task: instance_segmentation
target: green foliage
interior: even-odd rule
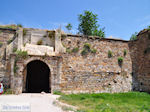
[[[73,47],[72,52],[76,53],[80,50],[79,49],[78,47],[75,48],[74,49]]]
[[[108,58],[111,58],[113,56],[112,51],[109,50],[108,53]]]
[[[55,38],[55,31],[47,31],[48,35],[49,38],[54,40]]]
[[[67,48],[66,51],[67,53],[71,53],[71,49],[69,48]]]
[[[38,42],[37,40],[37,45],[42,45],[43,43],[42,39],[41,41],[40,39]]]
[[[9,44],[14,40],[12,39],[11,39],[7,41],[7,44]]]
[[[69,23],[65,26],[68,31],[72,30],[72,25]]]
[[[83,47],[83,50],[81,52],[82,57],[84,55],[86,55],[90,52],[94,54],[96,54],[97,50],[95,49],[91,49],[91,45],[89,43],[85,43]]]
[[[81,52],[82,57],[83,55],[87,55],[88,53],[88,51],[84,48]]]
[[[80,23],[78,27],[79,33],[86,35],[91,35],[96,36],[105,37],[104,29],[99,28],[100,24],[99,26],[97,19],[98,20],[97,16],[99,15],[95,14],[94,14],[90,11],[84,11],[84,14],[80,14],[78,17],[78,19]]]
[[[4,89],[4,93],[2,93],[7,95],[8,94],[13,94],[13,91],[10,89]]]
[[[118,63],[121,67],[123,62],[123,57],[118,57]]]
[[[13,48],[13,52],[16,52],[17,50],[17,48]]]
[[[58,95],[63,95],[65,94],[60,91],[56,90],[53,92],[53,94]]]
[[[131,35],[130,40],[132,41],[137,40],[137,36],[138,32],[135,32],[135,33]]]
[[[27,58],[28,56],[28,55],[27,51],[17,50],[16,53],[18,58]]]
[[[27,31],[24,27],[23,31],[23,35],[24,37],[27,33]]]
[[[89,43],[85,43],[84,46],[85,49],[89,51],[90,51],[91,45]]]
[[[82,49],[81,53],[82,57],[83,55],[87,55],[91,50],[91,45],[89,43],[85,43],[83,47],[83,51]]]
[[[21,24],[17,24],[17,27],[21,27],[22,29],[23,25]]]
[[[9,25],[0,25],[0,28],[4,28],[13,29],[17,29],[17,25],[16,24],[13,24]]]
[[[125,48],[124,50],[124,56],[128,55],[127,54],[127,50]]]
[[[96,54],[97,50],[95,49],[91,49],[91,53]]]
[[[3,45],[2,41],[1,43],[0,41],[0,47],[4,46]]]
[[[76,112],[149,112],[150,108],[149,104],[150,100],[150,94],[146,93],[138,92],[129,92],[127,93],[95,93],[91,94],[87,93],[83,94],[77,94],[63,95],[58,99],[61,101],[70,105],[76,106],[78,109],[78,111]]]
[[[3,31],[0,31],[0,35],[2,32]]]

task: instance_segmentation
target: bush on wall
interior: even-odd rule
[[[108,58],[111,58],[112,56],[112,51],[109,50],[108,53]]]
[[[123,57],[118,57],[118,63],[121,67],[123,63]]]

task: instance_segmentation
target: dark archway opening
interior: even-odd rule
[[[27,64],[27,69],[26,84],[26,92],[29,93],[37,93],[44,92],[49,93],[50,91],[50,79],[49,81],[50,77],[49,79],[50,75],[50,70],[48,66],[43,62],[39,60],[34,60],[36,61],[31,61],[31,62]]]

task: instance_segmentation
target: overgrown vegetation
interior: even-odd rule
[[[108,53],[108,58],[111,58],[113,55],[112,51],[109,50]]]
[[[28,55],[27,51],[17,50],[16,53],[17,57],[20,58],[27,58],[28,56]]]
[[[77,47],[73,48],[72,51],[73,53],[77,53],[79,50],[79,48]]]
[[[69,23],[65,26],[66,28],[69,32],[72,30],[72,26],[71,23]]]
[[[95,49],[91,49],[91,53],[96,54],[97,50]]]
[[[121,67],[123,63],[123,57],[118,57],[118,63]]]
[[[13,94],[13,91],[10,89],[4,89],[4,93],[2,94]]]
[[[55,39],[55,31],[47,31],[48,35],[49,38],[53,40]]]
[[[127,54],[127,50],[125,48],[124,50],[124,56],[128,55]]]
[[[13,49],[14,54],[17,50],[17,48],[13,48]]]
[[[71,49],[69,48],[67,48],[66,51],[67,53],[71,53]]]
[[[138,32],[135,32],[135,33],[131,35],[130,40],[131,41],[137,40],[137,36]]]
[[[16,24],[13,24],[9,25],[0,25],[0,28],[4,28],[13,29],[17,29],[17,25]]]
[[[43,40],[39,40],[38,42],[37,40],[37,45],[42,45],[43,44]]]
[[[0,48],[4,45],[2,44],[4,43],[0,42]]]
[[[103,93],[95,94],[97,93],[89,94],[77,94],[63,95],[58,99],[63,102],[71,105],[79,107],[77,112],[149,112],[150,110],[150,96],[148,93],[136,92],[129,92],[127,93],[112,93],[114,94],[108,93]]]
[[[98,28],[101,26],[99,25],[97,20],[98,20],[97,16],[99,15],[95,14],[94,14],[90,11],[84,11],[84,13],[79,15],[78,18],[79,22],[80,22],[78,27],[79,33],[86,35],[92,36],[90,35],[97,36],[104,38],[105,37],[104,28]]]
[[[83,47],[83,51],[82,49],[81,54],[83,56],[88,54],[89,53],[93,53],[94,54],[98,51],[95,49],[91,49],[91,45],[89,43],[85,43]]]

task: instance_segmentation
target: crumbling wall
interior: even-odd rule
[[[83,37],[73,36],[72,34],[72,36],[64,38],[62,40],[63,45],[66,47],[67,51],[65,54],[62,54],[63,58],[62,69],[62,74],[61,79],[62,77],[61,87],[63,92],[66,92],[70,93],[72,92],[76,93],[81,92],[122,92],[131,91],[132,89],[132,78],[131,74],[132,72],[132,62],[131,60],[130,53],[127,41],[108,39],[103,39],[88,37]],[[83,46],[87,44],[90,45],[90,50],[85,55],[83,52],[85,48]],[[122,66],[119,66],[118,61],[118,57],[121,57],[119,56],[123,57],[123,62]],[[111,51],[112,53],[112,57],[108,57],[108,52]],[[126,51],[126,55],[124,55],[124,51]],[[96,53],[92,52],[96,50]]]

